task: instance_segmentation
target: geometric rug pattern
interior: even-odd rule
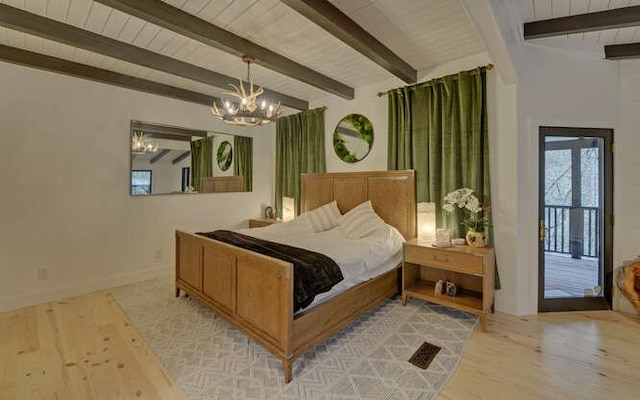
[[[173,280],[159,279],[140,284],[125,286],[112,290],[112,294],[175,382],[191,400],[278,399],[312,400],[319,399],[327,400],[342,399],[427,400],[435,398],[450,378],[459,363],[466,344],[477,322],[476,315],[413,299],[403,308],[399,297],[393,298],[361,317],[350,325],[294,362],[293,380],[285,385],[280,361],[214,314],[190,298],[175,298]],[[409,357],[426,341],[442,348],[425,371],[408,362]]]

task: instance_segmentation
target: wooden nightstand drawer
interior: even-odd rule
[[[405,245],[404,261],[408,262],[435,267],[475,274],[482,274],[484,263],[483,257],[472,254],[419,246]]]

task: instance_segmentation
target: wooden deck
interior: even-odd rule
[[[585,297],[585,289],[592,289],[598,285],[598,258],[583,257],[582,259],[573,259],[570,255],[557,253],[545,252],[546,271],[545,280],[545,298],[574,297]]]

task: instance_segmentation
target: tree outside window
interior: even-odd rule
[[[135,195],[152,194],[152,170],[132,170],[131,175],[131,194]]]

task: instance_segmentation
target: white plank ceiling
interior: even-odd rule
[[[521,4],[521,12],[524,22],[535,21],[569,16],[574,15],[640,5],[640,0],[519,0]],[[622,44],[640,41],[640,27],[628,27],[626,28],[605,30],[593,32],[565,35],[563,36],[573,39],[605,45]]]
[[[163,0],[169,4],[234,33],[354,88],[392,78],[393,75],[278,0]],[[335,5],[417,70],[427,68],[449,61],[485,51],[483,44],[459,2],[453,0],[333,0]],[[246,67],[239,58],[91,0],[0,0],[8,5],[74,26],[233,77],[246,78]],[[211,95],[219,96],[225,90],[183,78],[9,29],[0,27],[0,44],[7,45],[117,72]],[[254,82],[267,88],[309,101],[328,96],[327,92],[254,64],[252,70]],[[536,7],[530,19],[535,19],[545,11],[542,5],[546,1],[533,1],[530,7]]]

